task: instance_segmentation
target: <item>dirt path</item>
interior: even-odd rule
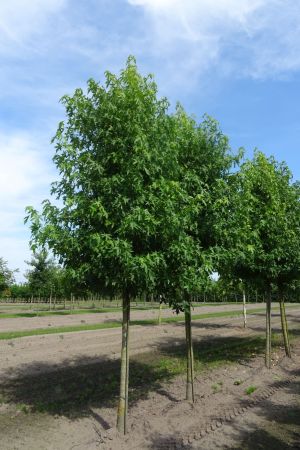
[[[122,311],[115,311],[117,312],[75,314],[46,316],[36,317],[0,318],[0,332],[13,331],[30,330],[40,328],[54,327],[73,326],[77,325],[102,323],[112,321],[121,321],[122,315]],[[193,311],[193,315],[201,314],[242,310],[242,305],[223,305],[221,304],[217,306],[208,306],[195,307]],[[136,310],[132,309],[131,314],[131,320],[152,320],[158,318],[158,309],[152,310]],[[177,315],[170,309],[163,309],[161,312],[161,317],[173,317]],[[254,309],[261,309],[265,308],[265,304],[254,304],[248,304],[248,310],[249,312]],[[278,308],[278,303],[273,306]],[[183,312],[179,315],[183,317]],[[287,305],[288,310],[291,306]],[[294,304],[291,308],[295,308]],[[30,313],[30,309],[26,312]],[[14,311],[10,311],[12,314]]]
[[[205,372],[197,376],[195,389],[197,402],[193,405],[185,401],[185,381],[183,376],[177,377],[168,383],[162,383],[154,389],[149,390],[144,397],[131,402],[129,414],[129,434],[125,437],[118,436],[115,431],[115,407],[104,404],[101,407],[91,403],[88,408],[73,417],[64,414],[44,413],[25,413],[16,409],[13,404],[3,404],[0,408],[0,428],[1,450],[134,450],[164,450],[259,449],[285,450],[299,448],[300,436],[300,406],[299,402],[300,364],[300,338],[293,342],[293,360],[287,360],[280,349],[273,361],[274,367],[270,370],[265,369],[263,357],[252,357],[241,360],[233,364]],[[212,325],[215,334],[229,332],[224,322],[219,329],[216,321],[213,325],[210,321],[205,331],[210,331]],[[252,319],[252,324],[256,331],[261,327],[262,318],[257,317]],[[58,389],[57,380],[52,378],[53,386],[49,386],[49,391]],[[246,391],[250,387],[256,388],[252,395],[247,395]],[[295,327],[299,322],[299,315],[294,322]],[[33,389],[37,379],[32,377]]]

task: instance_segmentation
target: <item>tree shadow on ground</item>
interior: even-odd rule
[[[299,381],[295,380],[280,389],[286,392],[287,397],[283,404],[273,399],[273,396],[267,400],[263,400],[256,409],[255,414],[260,417],[258,427],[256,422],[248,424],[252,431],[245,431],[241,425],[233,423],[233,427],[232,438],[240,442],[235,446],[230,447],[235,450],[269,449],[276,450],[300,449],[300,406],[296,403],[291,404],[289,400],[289,395],[299,396],[300,392],[300,385]],[[300,376],[300,369],[296,370],[287,372],[287,379],[292,375]],[[276,382],[272,382],[269,387],[276,386]]]
[[[225,323],[203,322],[202,321],[192,320],[192,328],[199,329],[220,329],[224,328],[229,329],[234,329],[238,328],[242,326],[242,318],[240,324],[237,320],[237,323]]]
[[[74,417],[79,417],[89,414],[90,407],[110,407],[116,405],[119,391],[120,361],[104,358],[86,357],[82,356],[71,360],[66,360],[59,364],[43,362],[35,362],[26,365],[12,373],[8,368],[1,383],[0,394],[6,402],[27,405],[34,410],[47,412],[51,414],[62,414]],[[186,351],[184,339],[166,338],[163,343],[157,344],[156,350],[148,353],[134,355],[130,361],[130,400],[131,404],[140,399],[145,398],[150,391],[164,389],[162,383],[185,371],[186,363]],[[214,338],[210,337],[194,344],[195,361],[202,365],[213,363],[220,363],[250,358],[254,349],[259,350],[264,347],[264,340],[260,338],[251,339],[236,337]]]
[[[67,360],[58,365],[43,362],[29,364],[13,374],[13,378],[5,377],[1,383],[0,394],[5,402],[26,405],[33,411],[60,414],[74,418],[89,415],[92,407],[114,407],[117,403],[119,390],[120,368],[120,361],[100,358],[96,362],[94,358],[80,357],[74,360]],[[168,380],[172,375],[166,369],[139,362],[136,358],[130,360],[130,399],[131,403],[146,396],[149,391],[161,389],[161,380]],[[25,371],[31,374],[26,376]]]
[[[192,448],[196,448],[191,445],[192,444],[184,443],[182,442],[182,438],[175,436],[169,436],[157,434],[154,435],[150,437],[151,441],[149,445],[149,449],[158,450],[174,450],[178,449],[183,450],[192,450]]]
[[[13,372],[9,369],[4,373],[0,388],[0,394],[5,402],[24,405],[31,410],[63,415],[76,418],[90,415],[91,408],[108,407],[116,407],[119,390],[120,361],[101,357],[81,357],[66,360],[59,364],[43,362],[34,362],[25,365]],[[155,351],[134,355],[130,359],[130,375],[129,398],[131,406],[137,401],[147,397],[150,391],[160,391],[166,395],[163,383],[186,371],[186,348],[183,330],[182,338],[173,338],[166,336],[163,342],[158,341]],[[194,350],[196,370],[237,361],[250,361],[254,353],[263,352],[265,344],[264,338],[260,337],[251,338],[247,337],[210,337],[195,342]]]
[[[263,402],[262,407],[258,414],[261,415],[271,421],[275,421],[276,424],[297,425],[299,433],[299,439],[300,437],[300,405],[292,405],[277,403],[271,398]],[[296,380],[289,382],[289,384],[283,388],[287,395],[295,395],[299,397],[300,393],[300,382]],[[299,377],[300,373],[300,369],[298,369],[293,371],[289,372],[288,376],[294,375]],[[299,443],[300,445],[300,438]]]
[[[251,359],[255,353],[263,352],[265,345],[265,341],[264,337],[257,336],[253,337],[235,337],[231,336],[221,337],[207,336],[209,337],[202,337],[198,340],[194,340],[193,346],[195,363],[199,362],[201,364],[234,362]],[[185,362],[186,358],[186,345],[184,337],[175,339],[166,337],[163,343],[157,346],[160,353],[168,357],[180,359]]]
[[[295,450],[300,448],[297,444],[299,441],[299,434],[298,436],[294,433],[289,433],[289,438],[295,443],[287,443],[286,437],[279,437],[274,435],[271,431],[267,431],[263,429],[258,429],[246,436],[242,441],[240,445],[230,448],[233,450],[254,450],[252,449],[261,450],[289,450],[293,449]]]

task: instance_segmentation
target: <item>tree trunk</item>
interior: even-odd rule
[[[187,372],[186,395],[186,399],[190,401],[194,402],[194,368],[193,347],[192,343],[191,320],[191,308],[189,304],[185,311],[185,329],[186,333],[187,355]]]
[[[243,312],[244,324],[244,328],[248,327],[247,326],[247,317],[246,302],[246,298],[245,289],[243,289]]]
[[[117,418],[117,428],[120,433],[126,434],[127,430],[127,423],[128,401],[128,392],[129,370],[129,331],[130,309],[130,299],[128,294],[123,295],[122,311],[123,309],[122,334],[121,363],[120,386],[120,392],[118,409]]]
[[[268,369],[272,368],[271,367],[271,293],[268,293],[266,299],[266,345],[265,364]]]
[[[281,318],[282,332],[284,341],[284,345],[286,354],[290,359],[291,357],[291,352],[289,338],[287,321],[286,316],[284,299],[281,295],[280,302],[280,310]]]

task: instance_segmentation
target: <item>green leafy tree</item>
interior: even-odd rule
[[[245,162],[241,167],[239,172],[232,176],[231,182],[227,186],[227,199],[216,206],[216,213],[219,217],[218,228],[221,246],[219,271],[229,274],[232,278],[244,280],[267,292],[266,299],[266,367],[271,368],[271,300],[274,287],[280,291],[284,285],[299,277],[300,257],[299,227],[300,223],[299,208],[299,187],[291,182],[292,178],[290,172],[285,164],[276,162],[273,157],[267,158],[262,152],[256,152],[253,160]],[[286,341],[288,333],[283,330],[287,349],[289,345]],[[286,329],[286,321],[283,317],[283,325]]]
[[[180,195],[180,187],[176,181],[178,145],[174,133],[174,122],[167,113],[169,105],[165,98],[157,99],[157,87],[151,76],[143,77],[138,73],[134,58],[130,57],[124,70],[118,76],[106,71],[106,85],[102,86],[93,80],[88,81],[87,94],[78,88],[72,96],[66,96],[62,99],[66,112],[66,120],[60,123],[54,140],[56,147],[54,161],[61,175],[60,181],[52,184],[52,194],[61,202],[62,206],[53,205],[49,200],[44,201],[41,216],[31,207],[26,209],[31,223],[33,249],[37,245],[48,246],[79,283],[84,283],[88,286],[104,287],[113,294],[121,294],[123,299],[123,312],[120,393],[117,422],[118,430],[125,433],[128,402],[130,300],[141,293],[157,293],[158,279],[165,274],[165,243],[175,236],[178,228],[178,221],[174,205]]]
[[[55,264],[53,259],[49,257],[47,250],[43,250],[39,252],[34,252],[31,260],[26,262],[31,268],[26,272],[25,276],[27,280],[29,289],[32,296],[49,297],[53,289],[55,274]]]
[[[161,288],[169,297],[169,303],[177,311],[184,311],[187,349],[187,379],[186,396],[188,400],[194,401],[194,369],[191,321],[191,307],[192,301],[201,291],[213,269],[213,249],[216,242],[212,225],[212,207],[218,197],[224,193],[219,189],[220,179],[225,180],[229,173],[234,162],[238,161],[239,155],[234,156],[230,150],[227,137],[222,133],[217,122],[208,116],[199,124],[185,113],[182,107],[178,106],[174,117],[176,128],[176,135],[179,148],[178,159],[179,168],[178,177],[178,185],[180,189],[180,195],[177,201],[177,207],[172,213],[176,215],[178,223],[176,235],[167,243],[165,260],[168,274],[161,279],[169,284]]]
[[[14,282],[15,281],[14,274],[15,271],[9,269],[6,261],[2,258],[0,258],[0,294],[3,295],[5,291],[9,289],[10,287]]]
[[[27,283],[19,283],[17,284],[15,283],[10,286],[10,288],[11,296],[14,298],[24,298],[28,299],[31,295],[29,287]]]

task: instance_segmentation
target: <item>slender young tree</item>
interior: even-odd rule
[[[276,162],[273,157],[269,158],[257,151],[252,161],[245,162],[241,167],[240,171],[233,175],[231,182],[227,187],[228,191],[227,204],[217,205],[216,209],[219,219],[220,243],[221,253],[219,270],[231,273],[235,276],[263,287],[266,294],[266,367],[271,368],[271,302],[274,289],[299,277],[300,263],[300,252],[299,229],[300,224],[299,205],[299,186],[292,183],[292,175],[285,164]],[[282,323],[286,323],[283,318]]]
[[[168,273],[162,280],[167,280],[168,285],[163,287],[164,292],[169,293],[170,305],[177,311],[183,311],[185,318],[185,331],[187,354],[187,373],[186,398],[194,402],[194,365],[191,320],[191,309],[192,299],[202,291],[209,274],[213,271],[212,258],[213,248],[215,244],[212,223],[212,206],[216,200],[223,193],[219,188],[220,179],[225,180],[233,164],[240,157],[231,154],[227,137],[223,135],[216,121],[206,115],[203,121],[199,124],[185,113],[179,104],[173,118],[175,122],[177,141],[179,147],[178,160],[179,167],[178,180],[180,195],[178,195],[176,212],[178,224],[178,230],[176,236],[172,236],[172,241],[167,242],[165,259]]]
[[[61,206],[54,205],[48,200],[44,201],[42,213],[38,214],[33,208],[27,208],[27,218],[31,223],[33,249],[37,245],[48,246],[79,281],[94,286],[103,286],[114,295],[123,295],[123,309],[120,392],[117,420],[117,429],[126,434],[127,424],[129,366],[129,338],[130,300],[141,293],[154,292],[158,275],[163,275],[165,242],[170,242],[179,230],[175,204],[181,192],[177,182],[177,145],[174,133],[174,122],[167,113],[169,105],[165,98],[157,99],[157,88],[152,76],[143,77],[138,72],[134,58],[130,57],[124,70],[117,76],[107,71],[104,87],[93,80],[88,81],[87,94],[78,88],[72,96],[66,96],[62,99],[66,112],[66,119],[60,123],[54,140],[56,147],[54,161],[61,176],[59,181],[52,184],[52,193],[60,202]]]

